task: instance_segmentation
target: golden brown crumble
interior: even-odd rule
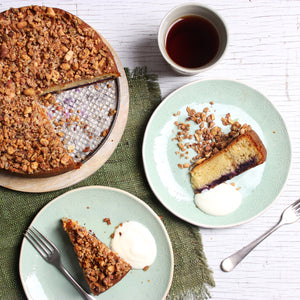
[[[145,266],[143,269],[143,271],[145,271],[149,270],[149,266]]]
[[[215,115],[209,111],[211,110],[206,106],[201,112],[196,112],[196,110],[189,107],[186,108],[187,113],[186,122],[182,122],[174,121],[177,128],[176,136],[172,140],[177,141],[178,150],[176,154],[185,159],[189,159],[188,150],[191,149],[195,151],[196,155],[191,159],[189,163],[179,163],[178,167],[182,169],[185,168],[191,168],[225,148],[234,138],[251,130],[251,126],[246,124],[241,125],[240,123],[231,119],[230,112],[221,118],[222,124],[225,126],[230,126],[230,131],[225,134],[220,127],[215,125]],[[191,125],[188,121],[191,121],[197,125],[196,130],[191,134]],[[180,115],[178,112],[172,115],[176,116]],[[213,100],[209,104],[214,105]]]
[[[115,115],[117,111],[116,110],[111,108],[109,111],[108,115],[111,116]]]
[[[50,171],[54,173],[61,168],[74,168],[75,163],[61,143],[43,109],[37,102],[36,97],[24,97],[20,95],[13,98],[0,94],[0,150],[1,154],[0,159],[0,169],[20,174],[26,173],[32,175],[40,173],[46,173]]]
[[[109,129],[104,129],[106,130],[102,131],[101,135],[102,137],[106,137],[108,135]]]
[[[103,219],[104,220],[102,221],[107,223],[107,225],[111,225],[111,223],[110,218],[107,218],[107,217]]]

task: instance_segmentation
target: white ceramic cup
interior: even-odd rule
[[[218,62],[224,54],[227,47],[228,39],[228,34],[226,26],[224,22],[220,16],[216,12],[209,8],[200,4],[192,3],[185,3],[174,8],[170,11],[167,14],[163,19],[160,25],[158,33],[158,44],[160,51],[162,55],[166,61],[174,71],[180,74],[185,75],[195,75],[201,72],[210,68]],[[166,47],[166,37],[169,29],[172,24],[178,19],[189,15],[199,16],[205,19],[211,23],[215,28],[219,36],[219,47],[217,52],[213,59],[206,64],[200,67],[194,68],[189,68],[183,67],[174,62],[170,57],[167,52]]]

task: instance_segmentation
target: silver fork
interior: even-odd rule
[[[71,282],[81,295],[83,299],[90,300],[94,300],[94,298],[87,293],[76,281],[67,270],[63,266],[61,261],[61,257],[59,252],[55,245],[34,227],[32,227],[27,229],[27,230],[24,234],[25,237],[43,258],[47,262],[53,265],[60,270],[63,275]]]
[[[233,270],[254,248],[272,233],[282,226],[282,225],[294,223],[300,219],[300,199],[296,201],[284,210],[277,224],[271,228],[266,232],[258,238],[249,244],[225,259],[221,263],[221,268],[224,272],[228,272]]]

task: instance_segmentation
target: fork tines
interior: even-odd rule
[[[33,226],[30,228],[28,228],[24,234],[25,237],[31,244],[39,253],[42,257],[46,259],[51,252],[53,252],[54,248],[54,245],[40,232],[34,227]]]
[[[292,207],[297,209],[298,208],[300,207],[300,199],[296,200],[292,205]]]
[[[292,206],[292,207],[297,214],[299,215],[300,213],[300,199],[299,199],[293,203]]]

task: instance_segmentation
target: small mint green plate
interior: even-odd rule
[[[173,273],[173,256],[172,247],[166,230],[162,222],[149,206],[136,197],[122,190],[106,187],[92,186],[77,189],[66,193],[53,200],[40,211],[31,223],[47,237],[56,244],[61,253],[63,264],[81,285],[89,291],[68,236],[62,229],[61,218],[66,217],[76,220],[88,229],[93,231],[99,239],[109,246],[111,241],[110,237],[117,225],[128,220],[134,220],[146,226],[151,232],[155,239],[157,246],[157,256],[154,262],[147,271],[139,270],[131,270],[122,280],[105,292],[94,298],[99,299],[119,300],[128,299],[165,299],[171,285]],[[55,267],[45,262],[24,237],[22,242],[19,265],[20,276],[26,296],[31,300],[82,299],[75,289]],[[108,225],[102,220],[107,217],[111,219],[111,225]]]
[[[279,113],[270,101],[259,92],[245,85],[235,81],[221,80],[206,80],[191,83],[180,88],[168,96],[158,107],[149,120],[144,136],[142,153],[145,172],[151,188],[156,196],[167,209],[180,218],[194,225],[210,228],[223,228],[238,225],[249,221],[263,213],[275,200],[279,195],[287,179],[291,162],[291,146],[288,133],[284,122]],[[190,182],[190,177],[188,169],[179,169],[177,164],[190,161],[181,158],[174,153],[179,150],[176,141],[172,141],[178,131],[173,122],[185,122],[187,105],[199,112],[208,106],[216,118],[216,125],[223,127],[221,120],[227,113],[231,113],[231,118],[238,121],[242,124],[247,123],[258,133],[267,150],[267,159],[265,163],[242,174],[230,181],[240,188],[243,198],[242,203],[237,210],[227,216],[213,216],[204,213],[194,205],[194,195]],[[190,133],[194,133],[196,126],[190,122],[191,126]],[[192,157],[197,154],[190,149],[188,156]],[[209,102],[214,102],[213,106]],[[177,116],[173,115],[179,112]]]

